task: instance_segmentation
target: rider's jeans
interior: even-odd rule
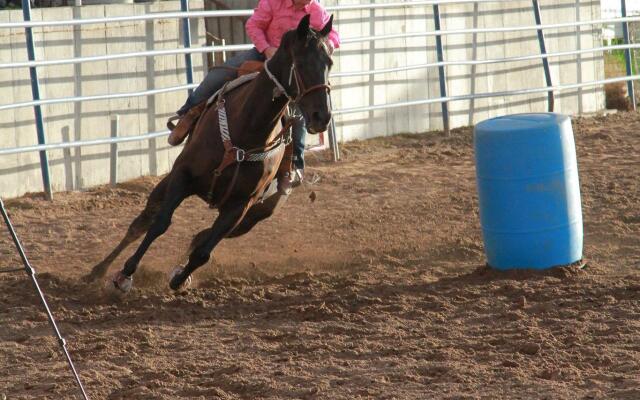
[[[303,118],[300,118],[293,122],[292,129],[293,155],[293,164],[296,169],[304,169],[305,165],[304,160],[304,154],[306,134],[306,127]]]
[[[200,85],[190,94],[185,103],[177,112],[178,115],[183,115],[192,107],[206,100],[222,87],[225,82],[232,80],[238,76],[235,70],[224,68],[213,68],[208,73]],[[223,66],[238,68],[246,61],[265,61],[265,56],[257,51],[256,47],[246,51],[240,52],[225,62]]]

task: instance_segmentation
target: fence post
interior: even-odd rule
[[[118,181],[118,146],[117,142],[113,142],[110,146],[110,185],[115,186]],[[111,115],[111,138],[117,138],[119,135],[119,115]]]
[[[543,65],[547,87],[553,87],[552,82],[548,58],[547,59],[546,53],[547,55],[544,33],[542,29],[537,29],[537,34],[541,53],[543,56]],[[542,25],[541,18],[541,12],[538,0],[532,0],[532,4],[536,23],[538,25]],[[554,94],[552,89],[548,93],[548,111],[553,113],[554,109]]]
[[[450,130],[448,104],[446,101],[441,101],[444,132],[448,135]],[[439,69],[440,94],[443,98],[447,97],[445,68],[441,65]],[[441,34],[435,35],[436,42],[437,58],[438,62],[444,62]],[[439,5],[434,3],[433,9],[435,28],[437,32],[441,31]]]
[[[333,161],[335,162],[339,161],[341,157],[340,154],[339,145],[337,141],[336,129],[335,124],[334,117],[332,116],[330,121],[330,125],[328,131],[328,135],[329,143],[333,156]],[[330,93],[328,93],[330,110],[333,108],[332,99]]]
[[[576,54],[576,63],[577,83],[583,83],[582,68],[582,54]],[[578,112],[580,115],[583,114],[583,95],[584,95],[582,87],[577,88],[578,104]],[[582,50],[581,39],[582,35],[581,30],[581,26],[576,26],[576,50]],[[581,7],[580,0],[575,0],[575,4],[576,10],[575,9],[576,22],[581,22]]]
[[[472,66],[471,64],[470,83],[470,93],[475,95],[476,85],[476,75],[477,67],[474,63]],[[468,126],[474,126],[475,102],[475,97],[470,99],[469,108],[469,113]],[[477,39],[478,35],[477,33],[473,33],[472,38],[472,60],[477,60],[477,51],[478,41]],[[479,3],[474,3],[473,20],[473,25],[472,25],[474,29],[478,28]]]
[[[45,195],[48,200],[52,200],[52,191],[50,179],[48,156],[46,150],[39,151],[42,178]],[[35,105],[34,108],[36,128],[37,132],[38,144],[45,144],[46,142],[42,113],[40,105]],[[29,68],[30,72],[32,94],[34,101],[40,100],[39,80],[36,67],[34,66]],[[26,43],[29,61],[35,61],[35,49],[32,28],[27,26],[25,29]],[[31,21],[31,7],[30,0],[22,0],[22,9],[25,22]]]
[[[627,48],[625,51],[625,55],[626,73],[628,77],[633,75],[632,66],[632,56],[631,49]],[[631,79],[627,81],[628,94],[630,98],[633,110],[636,110],[636,102],[634,88],[634,83]],[[629,45],[630,43],[628,22],[623,22],[622,25],[624,41],[625,45]],[[624,19],[627,15],[626,8],[626,0],[621,0],[621,8],[622,16]]]
[[[183,26],[182,24],[183,32],[183,43],[185,48],[191,48],[190,20],[188,17],[183,19]],[[193,83],[193,68],[191,54],[189,53],[185,53],[185,62],[187,81],[188,85]],[[189,12],[189,5],[188,0],[180,0],[181,6],[181,11],[185,12]],[[191,94],[193,91],[193,89],[188,89],[188,93]]]

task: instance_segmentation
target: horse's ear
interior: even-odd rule
[[[327,22],[320,32],[321,36],[323,37],[327,37],[332,30],[333,13],[330,17],[329,21]]]
[[[310,29],[310,14],[306,14],[301,20],[297,28],[297,34],[300,39],[306,38],[308,36]]]

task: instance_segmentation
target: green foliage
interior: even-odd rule
[[[612,70],[617,70],[622,71],[622,75],[626,75],[626,50],[613,50],[605,52],[605,64]],[[631,49],[631,64],[632,74],[637,74],[640,69],[640,50],[636,49]],[[624,45],[624,38],[613,38],[611,41],[611,45]]]

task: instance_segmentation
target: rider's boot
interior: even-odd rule
[[[191,108],[185,113],[181,115],[176,115],[168,119],[167,126],[171,132],[168,138],[168,143],[173,146],[178,145],[183,142],[193,127],[206,106],[206,101]],[[177,125],[173,122],[178,120]]]

